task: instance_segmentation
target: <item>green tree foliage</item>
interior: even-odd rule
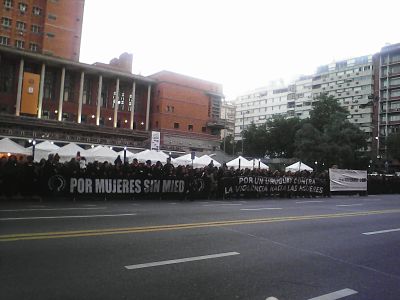
[[[315,161],[328,167],[333,165],[337,165],[342,168],[353,168],[358,165],[362,155],[361,150],[366,149],[366,135],[358,127],[347,120],[347,112],[337,101],[334,97],[323,94],[319,98],[310,114],[309,120],[297,131],[295,139],[296,143],[296,148],[295,155],[304,161],[311,164]]]
[[[278,157],[289,158],[293,157],[295,152],[296,146],[294,142],[296,133],[301,127],[302,123],[298,118],[294,118],[286,119],[282,117],[278,117],[271,120],[267,121],[266,128],[266,153],[271,157]]]
[[[266,132],[265,125],[257,126],[253,123],[248,126],[246,130],[243,131],[244,145],[244,156],[262,157],[265,155],[267,142],[267,137]],[[238,143],[238,146],[241,147],[241,143]]]
[[[400,160],[400,133],[393,133],[387,136],[387,147],[388,153],[391,157],[395,159]]]

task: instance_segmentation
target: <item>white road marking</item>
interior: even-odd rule
[[[359,206],[363,206],[364,204],[359,203],[357,204],[348,204],[344,205],[346,204],[340,205],[335,205],[339,207],[344,207]]]
[[[369,232],[361,233],[364,235],[372,235],[377,234],[388,233],[393,232],[400,231],[400,228],[396,228],[398,229],[392,229],[377,231]]]
[[[318,200],[310,200],[308,201],[297,201],[296,203],[300,204],[305,203],[321,203],[326,201]]]
[[[178,203],[169,203],[167,204],[175,205]]]
[[[323,295],[313,298],[307,300],[334,300],[339,299],[355,294],[359,293],[358,292],[354,290],[346,288],[338,291]]]
[[[75,207],[73,208],[52,208],[44,209],[46,208],[30,209],[10,209],[0,210],[0,212],[14,212],[31,211],[53,211],[72,210],[91,210],[106,209],[106,207],[81,207],[79,208]]]
[[[98,205],[83,205],[83,207],[96,207]]]
[[[0,221],[4,221],[21,220],[27,220],[46,219],[56,219],[75,218],[86,218],[105,217],[109,217],[128,216],[132,216],[136,215],[136,213],[133,213],[129,214],[118,214],[98,215],[82,215],[62,216],[52,216],[32,217],[25,217],[5,218],[0,218]]]
[[[264,208],[255,208],[241,209],[239,210],[246,211],[252,211],[267,210],[280,210],[283,208],[271,207],[268,207]]]
[[[161,266],[165,265],[181,263],[209,259],[218,258],[236,255],[237,255],[241,254],[237,252],[227,252],[229,253],[224,253],[209,255],[179,259],[178,259],[163,261],[154,262],[141,264],[131,265],[125,266],[125,268],[130,270],[134,269],[149,268],[147,267]]]
[[[206,207],[209,206],[239,206],[244,204],[238,203],[234,203],[236,204],[230,203],[232,204],[226,203],[228,204],[210,204],[202,205]]]

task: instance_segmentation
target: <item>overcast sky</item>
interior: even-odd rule
[[[266,85],[272,80],[283,78],[287,83],[297,75],[304,74],[312,74],[318,66],[342,59],[376,53],[387,43],[400,43],[400,0],[394,0],[314,0],[197,0],[86,0],[83,28],[80,60],[85,63],[106,62],[126,51],[133,54],[133,73],[146,76],[162,70],[168,70],[222,84],[227,100],[232,100],[241,93]]]

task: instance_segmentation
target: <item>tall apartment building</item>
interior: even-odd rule
[[[400,132],[400,44],[394,44],[382,48],[377,60],[379,64],[379,72],[376,72],[376,87],[380,88],[375,90],[375,100],[379,102],[377,113],[377,125],[379,132],[377,129],[377,154],[385,158],[387,155],[385,146],[387,137],[390,133]]]
[[[373,109],[369,104],[371,96],[374,92],[373,67],[373,55],[368,55],[349,59],[321,66],[317,70],[312,79],[312,84],[313,102],[322,93],[326,93],[336,98],[342,106],[346,108],[349,112],[348,118],[350,122],[359,125],[361,130],[369,134],[368,142],[372,142],[372,134],[373,130],[372,123]]]
[[[24,50],[67,59],[75,61],[79,61],[82,28],[84,7],[85,0],[1,0],[0,7],[1,16],[0,37],[0,45],[8,46]]]
[[[242,132],[246,127],[252,123],[259,125],[264,124],[267,120],[276,116],[287,116],[287,111],[288,95],[290,92],[288,87],[283,85],[277,86],[272,85],[254,90],[240,96],[235,99],[234,104],[236,106],[235,129],[235,140],[242,140]]]
[[[233,138],[234,134],[235,126],[235,122],[236,106],[230,103],[224,102],[221,106],[221,113],[220,117],[221,121],[224,125],[224,129],[221,130],[221,139],[223,139],[226,137],[231,135]]]
[[[312,76],[302,76],[296,80],[293,85],[292,83],[288,88],[289,90],[287,108],[287,117],[296,117],[300,119],[304,119],[309,117],[309,114],[311,110],[313,97],[312,90]]]

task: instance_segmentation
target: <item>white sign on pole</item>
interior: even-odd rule
[[[150,150],[155,150],[159,151],[160,147],[160,132],[156,131],[152,131],[151,144]]]
[[[356,170],[334,169],[329,169],[330,187],[330,191],[367,191],[367,170]]]

